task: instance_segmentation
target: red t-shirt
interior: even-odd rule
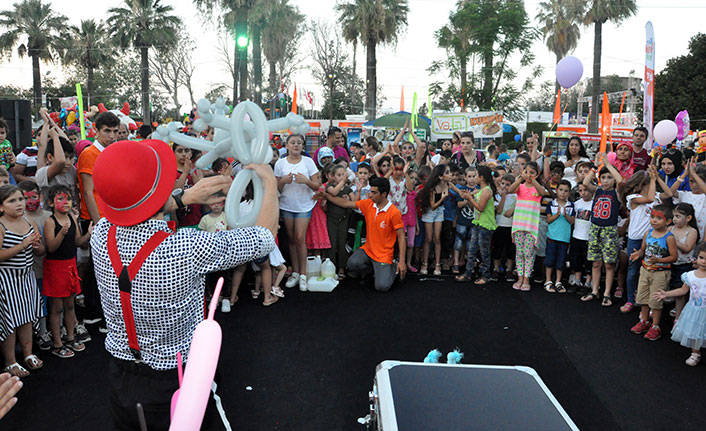
[[[633,153],[633,163],[635,167],[635,171],[642,170],[646,170],[652,159],[647,150],[643,147],[642,151]]]

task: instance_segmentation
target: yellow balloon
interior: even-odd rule
[[[69,126],[73,124],[75,122],[76,118],[76,113],[73,111],[72,111],[67,115],[66,122],[67,126]]]

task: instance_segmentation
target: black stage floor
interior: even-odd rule
[[[534,368],[581,430],[660,430],[701,429],[703,423],[704,383],[706,379],[706,365],[690,368],[683,363],[690,352],[665,336],[653,343],[629,332],[638,314],[622,315],[616,305],[606,310],[597,301],[583,303],[574,295],[549,294],[537,287],[527,294],[512,290],[507,282],[493,283],[483,288],[453,282],[449,275],[440,281],[411,278],[385,295],[347,279],[332,293],[307,293],[288,288],[285,299],[267,309],[251,299],[245,286],[231,314],[216,314],[224,333],[219,369],[223,377],[222,396],[233,430],[365,430],[356,420],[368,412],[367,394],[371,388],[376,365],[386,359],[422,361],[430,349],[438,348],[445,353],[457,346],[465,353],[464,364],[526,365]],[[96,327],[88,327],[94,339],[75,359],[63,360],[40,351],[45,367],[26,378],[18,403],[0,425],[2,430],[90,430],[109,429],[105,374],[108,357]],[[671,321],[664,325],[665,335],[670,330]]]

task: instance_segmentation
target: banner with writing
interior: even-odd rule
[[[461,112],[459,113],[434,113],[432,119],[431,133],[433,140],[442,139],[450,139],[455,131],[462,132],[471,131],[476,139],[502,137],[503,131],[503,114],[500,112],[477,112],[465,113]]]
[[[648,21],[646,25],[646,49],[644,93],[643,116],[643,124],[649,132],[648,137],[644,145],[647,150],[651,149],[653,141],[654,103],[655,57],[655,45],[654,30],[651,21]]]

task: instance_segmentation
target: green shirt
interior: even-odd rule
[[[475,197],[476,201],[479,202],[481,194],[486,189],[491,192],[491,195],[487,202],[485,207],[482,212],[476,209],[473,224],[489,230],[496,230],[497,227],[495,213],[495,209],[492,191],[488,185],[476,192]]]

